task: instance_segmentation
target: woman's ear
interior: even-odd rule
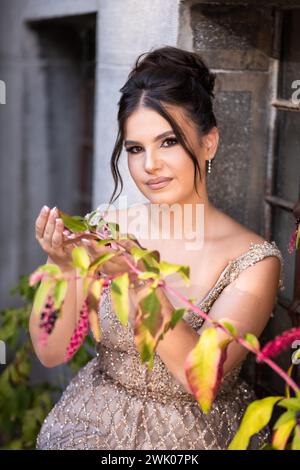
[[[203,138],[204,145],[206,149],[207,157],[207,159],[211,159],[215,157],[214,156],[217,150],[219,141],[219,131],[218,129],[215,125]]]

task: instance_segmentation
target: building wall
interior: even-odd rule
[[[275,8],[300,8],[300,1],[256,1],[142,0],[0,0],[0,78],[6,82],[6,105],[0,105],[0,198],[2,222],[0,231],[1,253],[1,267],[0,300],[2,308],[16,305],[16,301],[8,291],[18,282],[20,274],[28,274],[47,259],[34,237],[34,222],[42,205],[56,206],[72,213],[76,205],[74,182],[78,176],[74,158],[80,123],[77,119],[79,111],[76,98],[78,65],[71,37],[69,46],[52,28],[49,35],[42,29],[38,32],[37,27],[40,21],[52,22],[65,18],[85,17],[96,24],[96,77],[95,85],[92,208],[108,201],[112,193],[113,183],[109,165],[111,154],[117,134],[117,106],[119,91],[138,55],[152,48],[168,44],[198,51],[217,74],[215,108],[221,136],[220,143],[208,182],[209,195],[216,206],[253,230],[265,236],[264,194],[266,185],[270,147],[272,89],[275,59],[274,50]],[[289,146],[279,149],[282,167],[280,176],[286,187],[295,176],[293,169],[297,169],[297,142],[290,126],[287,132]],[[120,166],[125,185],[122,194],[127,196],[129,204],[144,201],[143,197],[136,188],[129,175],[124,154]],[[298,49],[293,47],[294,54],[288,61],[284,73],[287,80],[299,72]],[[279,312],[280,318],[270,325],[273,332],[290,326],[287,316]],[[287,233],[284,218],[275,231],[282,241]],[[287,294],[291,296],[294,265],[288,268],[290,289]],[[295,16],[296,22],[292,27],[294,40],[297,45],[297,23],[299,16]],[[297,128],[297,118],[293,116],[293,125]],[[283,86],[285,97],[288,98],[288,90]],[[49,132],[49,109],[52,126]],[[289,156],[284,156],[289,147]],[[287,194],[295,195],[292,189]]]
[[[72,210],[72,165],[68,169],[68,162],[72,162],[72,147],[77,133],[68,133],[68,121],[61,133],[63,140],[58,148],[65,150],[60,154],[66,163],[65,167],[59,165],[59,155],[56,156],[58,168],[65,170],[65,181],[57,174],[58,180],[53,182],[49,174],[53,165],[53,141],[47,127],[48,122],[46,118],[49,107],[49,88],[45,78],[44,68],[49,65],[49,56],[46,64],[31,26],[42,20],[50,20],[77,15],[96,14],[96,78],[95,107],[93,207],[108,201],[113,189],[113,181],[110,173],[109,162],[116,135],[116,119],[118,92],[138,54],[164,44],[176,44],[178,28],[178,0],[156,0],[141,2],[137,0],[120,1],[116,0],[56,0],[49,2],[42,0],[0,0],[0,76],[7,86],[7,103],[1,106],[0,128],[1,152],[1,217],[8,222],[1,226],[1,261],[2,269],[0,291],[1,307],[15,305],[16,301],[8,292],[18,281],[19,275],[29,273],[46,259],[34,236],[34,223],[42,204]],[[143,200],[130,180],[127,167],[123,163],[124,194],[128,196],[129,204]],[[50,99],[57,99],[55,124],[61,115],[59,103],[65,103],[68,87],[61,87],[65,81],[58,81],[56,94]],[[70,86],[76,87],[72,74],[72,62],[68,61]],[[60,58],[52,55],[50,64]],[[72,103],[69,99],[68,105],[72,110]],[[61,183],[66,190],[61,191]]]

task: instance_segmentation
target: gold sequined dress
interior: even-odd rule
[[[132,327],[123,327],[113,311],[109,285],[104,290],[99,307],[99,312],[103,337],[97,348],[97,356],[88,362],[71,381],[59,400],[45,419],[37,439],[36,449],[68,449],[127,450],[132,449],[153,450],[226,449],[237,431],[242,417],[248,404],[257,398],[253,390],[239,375],[242,364],[226,375],[210,411],[207,415],[202,412],[197,402],[171,374],[156,352],[150,381],[147,371],[147,366],[141,363],[139,354],[135,347]],[[268,256],[277,256],[281,261],[281,273],[279,287],[283,290],[283,259],[280,251],[274,242],[264,242],[256,244],[252,242],[249,249],[238,257],[230,261],[220,275],[215,285],[197,306],[207,313],[224,288],[238,276],[241,271]],[[270,431],[267,427],[251,438],[249,449],[257,449],[270,439]],[[184,318],[197,332],[204,320],[189,309],[184,313]]]

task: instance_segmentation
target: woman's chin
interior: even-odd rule
[[[154,195],[147,195],[147,197],[151,203],[156,204],[166,204],[170,205],[170,206],[179,202],[179,199],[173,194],[156,194]]]

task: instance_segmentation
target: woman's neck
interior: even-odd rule
[[[178,239],[187,242],[194,240],[203,241],[208,240],[212,238],[215,230],[215,219],[217,210],[207,198],[201,199],[195,199],[189,202],[181,203],[174,203],[173,205],[161,204],[147,204],[149,221],[148,226],[152,235],[161,239],[170,240]]]

